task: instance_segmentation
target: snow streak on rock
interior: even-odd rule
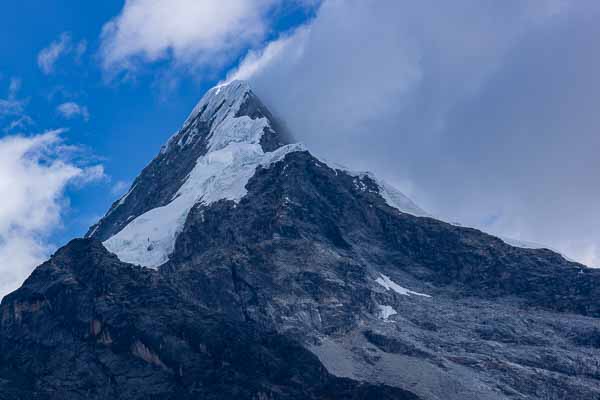
[[[421,296],[430,298],[432,296],[425,294],[421,293],[410,290],[399,285],[390,279],[387,275],[381,274],[381,276],[376,279],[376,282],[388,290],[392,290],[397,293],[401,295],[406,295],[404,296],[412,295]]]

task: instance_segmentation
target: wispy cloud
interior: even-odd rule
[[[98,165],[87,167],[72,162],[69,153],[70,146],[63,146],[60,129],[33,136],[6,136],[0,140],[0,191],[2,198],[0,205],[0,275],[2,279],[0,283],[0,298],[18,287],[36,265],[43,261],[49,254],[52,246],[47,242],[49,234],[60,225],[61,216],[68,204],[64,194],[67,187],[71,184],[81,185],[103,178],[104,174],[102,167]]]
[[[23,112],[24,108],[24,103],[18,100],[4,99],[0,99],[0,117],[9,116],[13,116],[18,115]]]
[[[21,87],[22,83],[21,79],[20,78],[12,77],[10,80],[8,89],[9,97],[14,99],[16,96]]]
[[[64,118],[68,119],[72,119],[77,117],[81,117],[84,121],[88,121],[90,116],[89,112],[86,106],[80,105],[74,102],[66,102],[57,106],[57,110]]]
[[[80,41],[74,46],[73,51],[74,56],[76,61],[79,62],[87,50],[87,41],[83,39]]]
[[[38,65],[42,71],[46,74],[51,74],[54,70],[55,65],[58,59],[65,53],[70,49],[71,43],[71,36],[67,33],[63,33],[58,40],[51,42],[49,46],[41,50],[37,57]]]
[[[6,133],[13,132],[17,130],[22,131],[35,124],[32,118],[27,115],[21,115],[16,119],[12,121],[6,126],[2,129]]]
[[[23,111],[26,101],[17,99],[18,92],[20,89],[22,81],[18,78],[14,77],[9,80],[7,93],[7,97],[3,99],[0,97],[0,117],[10,115],[18,115]]]
[[[10,117],[15,118],[2,129],[6,132],[10,131],[16,128],[23,128],[34,123],[30,116],[24,114],[27,99],[18,99],[18,93],[21,87],[22,81],[18,78],[14,77],[10,79],[8,86],[7,97],[5,98],[0,98],[0,120]]]
[[[37,58],[38,65],[42,72],[47,75],[52,74],[55,70],[55,65],[62,56],[73,53],[76,61],[80,60],[80,59],[87,49],[87,42],[84,40],[74,43],[71,36],[68,32],[63,32],[57,40],[53,41],[45,48],[40,51]]]

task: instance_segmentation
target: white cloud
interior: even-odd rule
[[[250,50],[239,64],[233,71],[229,72],[225,81],[228,82],[234,80],[248,80],[261,73],[262,70],[271,66],[285,52],[287,57],[291,56],[296,60],[303,55],[303,44],[310,33],[310,26],[303,26],[298,28],[292,33],[284,35],[276,40],[270,42],[263,48],[258,50],[254,49]]]
[[[44,74],[48,75],[53,73],[55,69],[55,65],[62,56],[73,53],[77,62],[85,52],[87,48],[87,41],[82,40],[74,44],[70,34],[67,32],[63,32],[57,40],[53,41],[45,48],[40,51],[37,59],[38,65]]]
[[[0,298],[18,287],[36,265],[43,261],[51,251],[51,247],[47,242],[48,235],[60,224],[61,215],[68,203],[64,195],[65,188],[72,183],[80,185],[93,180],[102,178],[104,174],[100,165],[87,168],[76,165],[69,161],[68,147],[61,145],[60,131],[51,131],[40,135],[28,137],[18,136],[6,136],[0,140],[0,191],[2,198],[0,205],[0,288]]]
[[[597,181],[600,115],[594,105],[600,103],[599,58],[594,39],[600,32],[594,21],[600,14],[600,6],[594,1],[569,2],[556,0],[486,2],[425,0],[416,2],[346,0],[324,2],[313,23],[257,51],[251,51],[237,69],[227,76],[250,79],[259,96],[287,123],[295,135],[317,153],[357,169],[370,169],[403,189],[427,210],[444,218],[527,241],[547,244],[582,262],[600,266],[600,207],[600,185],[590,184]]]
[[[100,55],[104,69],[110,72],[135,69],[138,62],[152,62],[169,58],[177,65],[196,66],[216,66],[227,60],[240,49],[263,38],[266,28],[267,12],[278,0],[206,0],[202,1],[190,0],[127,0],[120,14],[105,25],[102,30]]]
[[[71,119],[77,117],[81,117],[84,121],[88,121],[90,116],[87,107],[78,104],[74,102],[66,102],[61,104],[57,107],[57,111],[66,119]]]

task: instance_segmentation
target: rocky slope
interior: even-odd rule
[[[370,398],[395,399],[418,399],[413,394],[392,387],[366,384],[333,376],[326,371],[315,356],[292,340],[276,332],[261,330],[254,323],[230,319],[191,299],[167,278],[156,272],[122,263],[96,240],[80,239],[70,243],[37,269],[20,290],[7,297],[3,303],[0,349],[0,399],[305,399],[366,399]]]
[[[22,288],[5,298],[0,307],[0,398],[233,398],[266,399],[308,398],[479,399],[592,399],[600,397],[600,272],[566,260],[552,251],[513,247],[478,230],[456,226],[430,218],[404,196],[368,174],[357,174],[327,165],[298,145],[289,144],[289,136],[243,81],[210,90],[185,123],[135,181],[131,188],[88,233],[87,238],[73,241],[35,271]]]

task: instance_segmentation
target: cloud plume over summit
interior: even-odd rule
[[[406,2],[390,1],[367,2],[354,0],[324,2],[314,21],[251,53],[229,77],[249,79],[260,96],[286,121],[296,136],[318,153],[356,168],[370,169],[399,186],[433,214],[502,235],[546,244],[590,265],[600,265],[600,208],[596,205],[600,194],[597,175],[600,159],[596,153],[600,147],[599,116],[594,106],[600,102],[600,89],[596,73],[600,68],[600,57],[593,40],[600,35],[597,19],[600,15],[600,5],[591,1],[506,1]]]

